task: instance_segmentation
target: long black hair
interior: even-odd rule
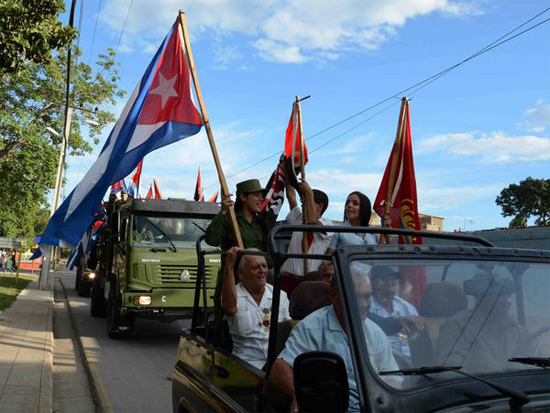
[[[372,211],[371,208],[371,204],[370,200],[367,196],[362,193],[358,191],[353,191],[355,192],[350,193],[346,199],[352,195],[356,195],[359,199],[360,203],[359,210],[359,214],[361,219],[360,222],[360,226],[369,226]],[[344,221],[347,221],[345,210],[344,212]]]

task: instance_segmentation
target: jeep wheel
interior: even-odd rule
[[[122,315],[120,311],[119,302],[118,298],[113,295],[111,295],[108,300],[107,305],[107,332],[110,338],[119,339],[129,338],[133,334],[134,324],[134,318],[132,314],[128,314]]]
[[[103,318],[107,316],[107,309],[103,290],[99,287],[99,283],[94,283],[91,289],[91,295],[90,312],[91,316]]]

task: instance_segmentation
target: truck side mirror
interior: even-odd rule
[[[345,364],[342,358],[338,354],[329,352],[314,351],[301,354],[295,359],[293,367],[294,373],[294,382],[295,392],[300,412],[344,412],[348,410],[349,400],[349,395],[348,378]]]

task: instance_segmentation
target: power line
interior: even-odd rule
[[[326,132],[344,123],[393,99],[410,92],[410,96],[414,95],[427,86],[465,63],[511,40],[549,21],[550,18],[533,25],[511,37],[508,36],[550,10],[550,6],[505,34],[463,60],[441,71],[394,94],[320,131],[305,139],[308,141],[313,139]],[[231,178],[256,166],[270,159],[280,156],[281,151],[278,151],[240,170],[233,174],[226,177]],[[381,113],[393,106],[393,104],[385,109],[334,138],[314,150],[315,151],[341,137]],[[217,182],[204,187],[206,189],[218,184]]]
[[[101,6],[102,0],[99,0],[98,5],[98,9],[94,28],[92,41],[90,53],[89,57],[88,66],[91,66],[91,61],[95,44],[96,35],[98,24],[100,14],[101,10]]]
[[[117,44],[115,48],[115,57],[116,55],[122,38],[127,24],[130,13],[134,0],[131,0],[129,5],[125,20],[119,37]]]

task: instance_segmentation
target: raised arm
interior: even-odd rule
[[[289,207],[291,211],[293,209],[297,206],[296,197],[296,192],[294,188],[290,183],[290,181],[287,176],[286,178],[286,182],[285,191],[287,199],[289,203]]]
[[[221,206],[221,210],[212,220],[205,232],[205,240],[209,245],[216,246],[221,246],[224,232],[227,231],[228,215],[229,210],[230,206],[234,204],[229,195],[223,197],[223,200]]]
[[[234,270],[237,254],[240,248],[236,247],[233,247],[225,253],[226,255],[222,288],[222,295],[221,299],[223,312],[230,316],[235,314],[237,311],[237,296],[235,286],[235,281]]]
[[[302,195],[305,207],[307,214],[307,224],[314,225],[318,223],[320,217],[317,210],[314,200],[313,192],[306,180],[302,180],[299,185]]]

